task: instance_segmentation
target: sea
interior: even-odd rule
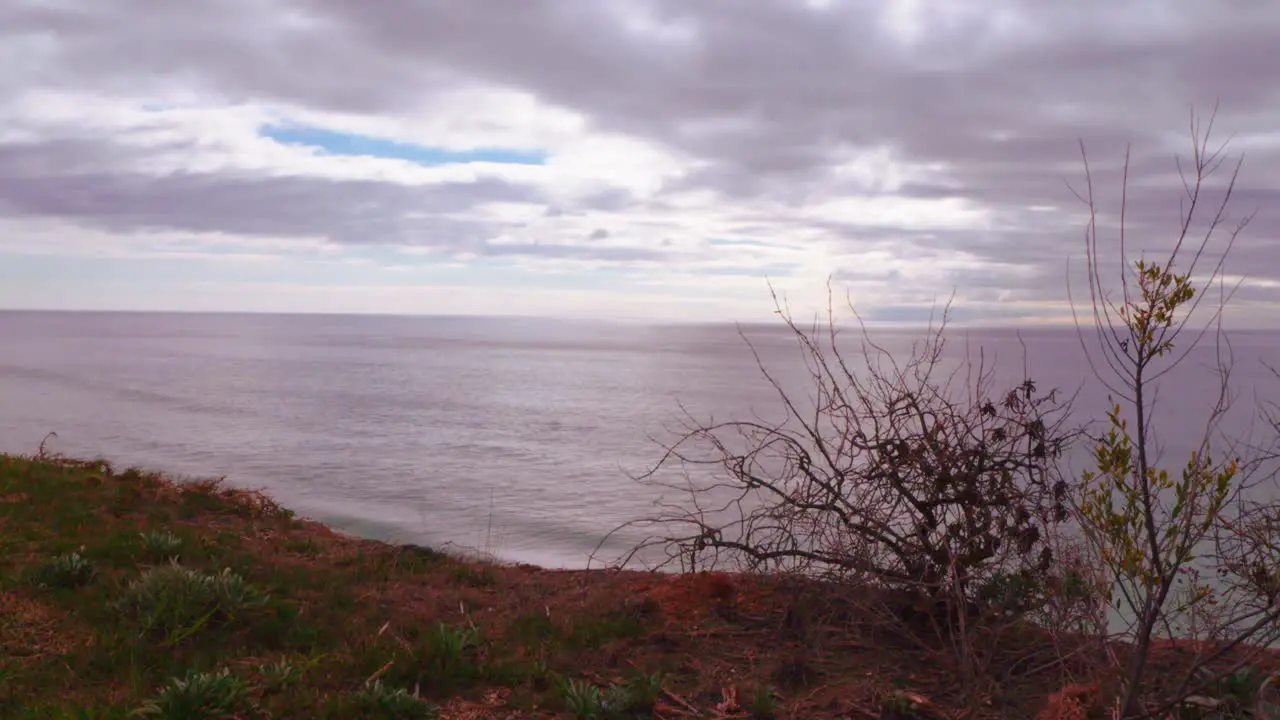
[[[802,348],[783,322],[739,326],[507,318],[0,311],[0,452],[34,454],[40,446],[68,456],[107,458],[119,468],[138,466],[190,478],[223,477],[230,485],[264,490],[288,508],[352,534],[397,542],[484,553],[505,561],[575,569],[617,558],[652,531],[626,524],[654,516],[658,504],[688,503],[680,492],[679,469],[666,464],[666,487],[641,482],[685,423],[781,419],[784,408],[778,388],[803,401],[815,390]],[[1219,383],[1214,360],[1230,352],[1232,407],[1220,424],[1224,437],[1261,446],[1274,441],[1274,431],[1258,418],[1280,395],[1280,332],[1237,331],[1223,344],[1211,333],[1157,384],[1157,439],[1172,470],[1202,436]],[[1000,386],[1031,376],[1040,390],[1055,388],[1073,403],[1071,421],[1079,426],[1103,416],[1109,392],[1092,370],[1103,367],[1092,329],[1081,336],[1074,328],[982,329],[948,327],[942,370],[982,364]],[[840,346],[856,362],[868,338],[893,359],[905,360],[924,329],[841,327]],[[1087,447],[1079,445],[1064,458],[1065,472],[1079,473],[1087,462]],[[972,373],[960,372],[950,382],[972,383]]]

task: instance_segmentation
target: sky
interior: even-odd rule
[[[1126,249],[1132,254],[1168,251],[1186,198],[1175,160],[1191,151],[1190,113],[1216,114],[1211,145],[1245,158],[1226,221],[1254,215],[1223,266],[1236,291],[1230,317],[1239,326],[1280,326],[1280,4],[1266,0],[823,0],[201,0],[6,0],[0,4],[0,308],[535,315],[686,321],[768,319],[771,284],[799,313],[820,309],[830,287],[871,322],[914,322],[950,299],[960,322],[1024,325],[1069,321],[1068,285],[1081,300],[1085,220],[1081,142],[1087,151],[1101,213],[1099,246],[1114,266],[1122,159],[1130,153]],[[1219,198],[1228,164],[1205,191],[1208,202]]]

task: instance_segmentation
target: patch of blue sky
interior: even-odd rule
[[[485,147],[460,150],[414,144],[309,126],[266,125],[259,129],[264,137],[283,144],[311,147],[329,155],[386,158],[403,160],[426,166],[481,162],[506,164],[541,165],[547,161],[547,153],[536,149]]]

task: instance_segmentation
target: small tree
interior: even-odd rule
[[[1249,218],[1228,225],[1227,210],[1242,162],[1235,162],[1216,202],[1209,204],[1210,178],[1225,162],[1225,146],[1209,149],[1212,119],[1203,132],[1194,113],[1191,128],[1193,153],[1190,169],[1178,164],[1186,192],[1179,232],[1164,258],[1131,257],[1125,220],[1129,161],[1126,154],[1118,229],[1120,288],[1106,289],[1098,245],[1098,210],[1086,155],[1084,159],[1087,185],[1082,198],[1090,212],[1085,241],[1095,346],[1090,347],[1079,315],[1076,326],[1093,371],[1111,393],[1105,432],[1092,440],[1093,466],[1082,477],[1078,509],[1082,529],[1111,580],[1107,598],[1128,622],[1121,634],[1132,643],[1121,664],[1125,683],[1119,705],[1125,717],[1164,712],[1194,691],[1205,670],[1250,643],[1268,643],[1280,636],[1274,581],[1249,577],[1242,561],[1265,550],[1267,507],[1247,507],[1247,492],[1256,465],[1242,462],[1237,447],[1223,447],[1216,429],[1229,407],[1230,350],[1221,333],[1222,311],[1229,294],[1225,289],[1202,327],[1192,327],[1212,286],[1222,284],[1224,261]],[[1154,394],[1157,381],[1180,364],[1209,331],[1217,341],[1218,394],[1205,416],[1205,428],[1198,445],[1174,473],[1157,466],[1153,439],[1156,420]],[[1154,645],[1159,639],[1196,641],[1195,656],[1156,709],[1141,707]]]

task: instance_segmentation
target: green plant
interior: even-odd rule
[[[258,667],[258,672],[262,679],[263,689],[267,692],[276,692],[292,685],[301,678],[301,670],[294,665],[285,657],[272,662],[261,663]]]
[[[229,568],[225,568],[218,573],[207,576],[214,597],[220,610],[229,617],[241,609],[256,605],[260,605],[268,601],[269,597],[259,594],[238,574],[234,572]]]
[[[127,586],[117,602],[117,609],[138,620],[143,634],[160,633],[173,642],[198,632],[212,622],[232,619],[245,608],[265,601],[266,597],[257,595],[240,576],[228,569],[212,576],[171,562],[165,566],[149,569]]]
[[[634,697],[631,689],[626,685],[615,684],[606,688],[600,695],[600,706],[602,716],[606,718],[618,718],[626,716],[636,709],[634,705]]]
[[[934,717],[933,713],[929,707],[929,701],[915,693],[897,689],[881,697],[881,720],[914,720],[918,717]]]
[[[1274,720],[1280,717],[1280,705],[1263,695],[1269,684],[1268,676],[1247,664],[1226,676],[1204,668],[1199,668],[1196,674],[1202,689],[1199,693],[1184,699],[1178,713],[1179,720]]]
[[[432,720],[438,715],[435,706],[420,697],[401,688],[393,688],[386,686],[379,680],[373,680],[365,685],[350,697],[348,707],[358,717],[370,720]]]
[[[190,671],[182,678],[172,677],[156,696],[137,710],[138,715],[166,720],[199,720],[221,718],[245,711],[249,705],[248,686],[224,669],[218,672],[208,673]]]
[[[641,712],[647,715],[652,711],[662,693],[665,679],[661,673],[653,673],[651,674],[639,674],[632,677],[627,681],[626,686],[628,693],[628,710]]]
[[[0,711],[5,710],[16,699],[14,689],[11,685],[13,679],[17,677],[17,665],[6,658],[0,659]]]
[[[57,557],[30,570],[25,577],[28,583],[40,587],[64,589],[76,588],[89,584],[97,574],[92,563],[77,552],[71,552]]]
[[[176,561],[180,556],[183,544],[183,540],[169,531],[152,530],[145,533],[139,533],[140,543],[140,551],[145,559],[155,562],[167,562]]]
[[[1254,705],[1266,676],[1258,672],[1251,666],[1243,666],[1231,674],[1217,680],[1215,691],[1216,696],[1233,707],[1242,710],[1250,708]],[[1207,677],[1212,674],[1202,669],[1201,674]]]
[[[482,640],[480,633],[472,624],[451,626],[440,622],[428,639],[428,665],[432,674],[439,679],[462,679],[476,675],[478,670],[475,665],[474,656]]]
[[[998,569],[977,586],[975,595],[981,606],[1003,615],[1017,615],[1037,609],[1043,605],[1048,598],[1047,578],[1045,573],[1036,572],[1029,568],[1021,568],[1014,570]]]
[[[378,673],[378,677],[394,685],[419,687],[428,691],[449,691],[494,672],[500,673],[510,669],[484,663],[481,653],[484,638],[473,624],[453,625],[439,623],[419,633],[412,629],[406,631],[407,639],[396,638],[398,647],[390,663]],[[367,647],[372,668],[383,664],[385,654],[384,649],[375,643]]]
[[[1272,674],[1260,684],[1255,701],[1255,712],[1257,720],[1280,720],[1280,672]]]
[[[895,690],[885,695],[881,700],[881,719],[886,720],[910,720],[915,717],[918,703],[912,695],[900,690]]]
[[[613,684],[603,690],[591,683],[558,675],[553,675],[559,697],[566,709],[582,720],[598,718],[610,720],[650,716],[662,690],[663,680],[661,674],[635,675],[623,683]]]
[[[543,692],[558,678],[552,669],[544,653],[539,652],[530,664],[528,668],[528,677],[534,690],[538,692]]]
[[[598,687],[587,682],[575,679],[562,679],[559,684],[560,696],[568,710],[581,720],[593,720],[604,715],[604,699]]]
[[[777,703],[776,694],[770,686],[763,684],[757,684],[753,694],[749,711],[753,720],[773,720],[777,715]]]

